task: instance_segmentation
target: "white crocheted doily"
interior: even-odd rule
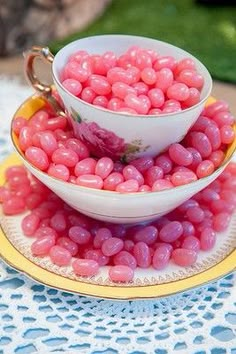
[[[56,352],[92,354],[166,354],[170,353],[199,354],[236,354],[236,305],[235,276],[231,274],[220,280],[203,287],[164,299],[144,301],[121,301],[99,300],[87,298],[45,287],[17,272],[0,261],[0,353],[12,354],[43,353]],[[16,81],[0,77],[0,159],[6,157],[12,150],[9,135],[9,122],[16,109],[32,92],[29,88],[21,85]]]

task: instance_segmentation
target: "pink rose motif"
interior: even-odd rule
[[[73,121],[74,129],[76,136],[86,143],[88,147],[93,154],[98,157],[107,156],[113,158],[119,158],[125,151],[126,147],[124,139],[119,137],[111,131],[105,129],[100,127],[97,123],[93,122],[88,123],[81,121],[80,123]]]

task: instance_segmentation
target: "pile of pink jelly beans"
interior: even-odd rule
[[[167,151],[153,158],[147,156],[136,159],[126,164],[104,157],[98,159],[92,156],[84,143],[75,137],[67,125],[67,119],[63,117],[56,117],[50,114],[49,110],[43,109],[34,114],[29,121],[22,117],[15,118],[13,122],[13,130],[18,137],[20,149],[24,152],[26,159],[36,167],[51,176],[67,182],[90,188],[101,189],[123,193],[146,192],[155,192],[194,182],[198,179],[211,175],[215,169],[219,167],[224,159],[226,147],[235,140],[235,133],[233,128],[234,120],[227,103],[223,101],[217,101],[206,107],[192,128],[181,143],[172,144]]]
[[[6,184],[0,188],[0,199],[3,211],[6,215],[15,215],[27,211],[27,215],[22,219],[22,229],[25,236],[32,239],[31,251],[34,256],[40,257],[49,256],[52,262],[58,266],[71,266],[76,276],[89,277],[98,274],[99,268],[106,265],[110,266],[108,272],[110,280],[114,282],[128,282],[133,280],[135,268],[152,268],[158,271],[173,263],[185,267],[193,265],[197,261],[198,251],[209,251],[214,247],[217,236],[216,232],[221,232],[227,229],[233,212],[236,206],[236,164],[231,162],[221,176],[205,189],[184,203],[172,212],[147,225],[126,226],[98,221],[81,214],[70,207],[33,176],[31,176],[23,166],[14,166],[6,169]]]
[[[204,82],[203,76],[197,71],[195,63],[192,58],[185,58],[179,61],[171,56],[163,56],[152,50],[143,49],[136,46],[128,48],[127,52],[117,57],[111,50],[101,55],[90,55],[85,51],[81,50],[71,55],[61,73],[61,80],[62,84],[70,93],[88,103],[114,111],[131,114],[152,115],[166,114],[179,111],[197,104],[200,100],[200,95]]]

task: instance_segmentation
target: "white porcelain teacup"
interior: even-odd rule
[[[203,109],[205,103],[211,92],[212,86],[212,80],[208,71],[202,63],[184,50],[170,44],[149,38],[126,35],[101,35],[77,40],[67,45],[63,48],[53,57],[48,48],[37,47],[33,47],[29,52],[25,53],[26,73],[31,84],[52,103],[56,109],[60,114],[60,108],[51,95],[51,87],[43,84],[38,80],[34,72],[33,67],[34,58],[39,56],[44,59],[52,63],[52,77],[57,90],[64,104],[66,113],[71,121],[75,134],[81,139],[88,142],[95,155],[99,156],[110,156],[114,158],[122,158],[127,160],[146,155],[154,156],[167,148],[170,144],[180,141],[195,122]],[[101,54],[109,50],[113,51],[115,54],[120,55],[133,45],[146,49],[151,49],[156,51],[162,55],[168,55],[173,56],[177,61],[187,57],[193,58],[195,62],[197,70],[204,77],[204,84],[201,93],[201,98],[199,103],[183,111],[156,116],[138,115],[132,115],[116,112],[90,104],[74,96],[67,90],[63,86],[60,80],[60,75],[70,55],[79,50],[85,50],[90,54]]]

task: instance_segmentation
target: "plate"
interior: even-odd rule
[[[116,284],[111,282],[108,278],[108,271],[109,267],[102,267],[98,275],[90,278],[79,277],[75,276],[70,266],[66,267],[59,267],[51,263],[48,257],[41,258],[32,256],[30,250],[30,246],[34,239],[23,236],[21,229],[21,221],[25,214],[18,216],[4,216],[0,208],[0,255],[9,265],[45,285],[65,291],[76,293],[81,295],[92,296],[102,298],[122,300],[135,299],[147,299],[168,296],[202,285],[219,278],[233,271],[235,267],[236,252],[235,247],[236,223],[236,215],[233,216],[229,227],[227,231],[218,235],[216,245],[212,251],[208,252],[200,252],[197,263],[193,266],[185,268],[180,267],[170,263],[168,267],[161,271],[157,271],[151,268],[147,269],[139,269],[135,271],[135,276],[132,283],[124,284]],[[4,172],[7,167],[17,164],[22,164],[17,154],[12,154],[0,165],[0,185],[4,184]]]

